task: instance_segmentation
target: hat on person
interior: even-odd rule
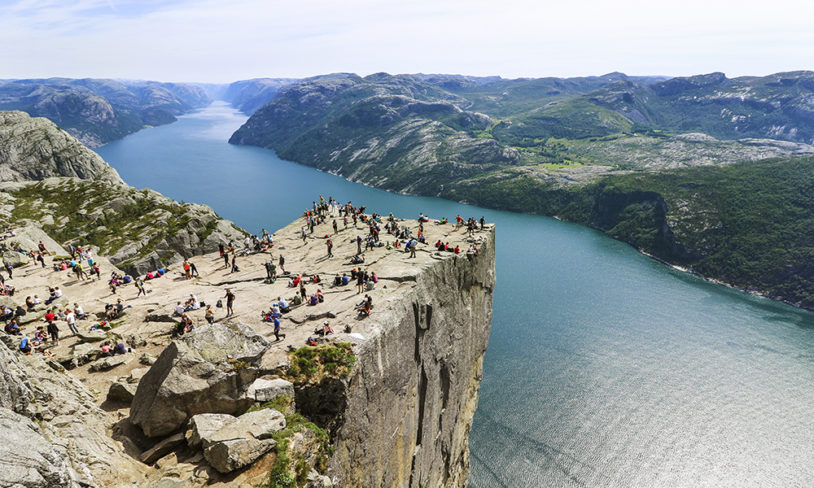
[[[326,319],[323,323],[324,325],[328,325],[329,323]]]

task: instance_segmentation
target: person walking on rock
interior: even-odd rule
[[[273,319],[274,327],[274,333],[276,340],[276,341],[280,341],[281,337],[285,338],[285,334],[282,334],[281,331],[280,321],[278,317],[275,315]]]
[[[146,298],[146,291],[144,287],[144,282],[141,278],[137,278],[135,281],[135,286],[137,287],[138,291],[137,297],[144,295]]]
[[[285,275],[286,272],[284,267],[285,261],[285,260],[282,254],[280,254],[278,262],[278,264],[283,274],[284,273]]]
[[[75,337],[79,332],[75,324],[76,320],[75,314],[72,309],[68,309],[66,315],[66,321],[70,329]]]
[[[332,249],[333,245],[331,240],[329,238],[326,244],[327,244],[327,253],[328,257],[332,257]]]
[[[224,297],[227,301],[226,305],[227,313],[226,317],[232,316],[234,313],[233,308],[233,304],[235,299],[235,295],[232,293],[230,289],[226,289],[226,293]]]

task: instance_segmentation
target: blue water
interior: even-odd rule
[[[471,487],[679,487],[722,486],[798,487],[814,485],[814,315],[678,273],[593,230],[547,218],[488,210],[437,199],[396,195],[363,186],[280,159],[270,150],[229,145],[225,142],[246,117],[220,103],[166,126],[145,130],[97,150],[132,186],[153,188],[175,199],[209,204],[221,215],[250,230],[274,230],[290,222],[320,194],[366,204],[370,210],[415,217],[420,211],[435,217],[482,216],[497,223],[497,282],[491,338],[485,360],[479,407],[471,435]]]

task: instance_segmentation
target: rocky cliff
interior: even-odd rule
[[[85,147],[76,139],[45,118],[33,118],[20,111],[0,112],[0,182],[34,180],[57,176],[74,177],[122,183],[118,173],[107,164],[99,155]]]
[[[411,487],[466,487],[469,475],[469,434],[477,404],[483,357],[488,341],[492,312],[492,293],[495,283],[494,238],[489,236],[478,255],[439,261],[404,279],[415,280],[414,284],[398,301],[390,302],[376,319],[382,326],[380,334],[360,347],[357,353],[357,367],[342,388],[335,388],[338,395],[327,403],[328,408],[344,405],[336,431],[335,452],[330,465],[345,486],[363,487],[384,486]],[[306,389],[297,394],[300,407],[308,414],[326,408],[325,403],[306,403],[306,399],[318,399]]]

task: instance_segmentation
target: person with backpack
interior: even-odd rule
[[[225,296],[221,298],[226,298],[227,302],[226,305],[227,313],[226,317],[232,316],[234,313],[233,308],[233,304],[235,299],[235,295],[227,287]]]

